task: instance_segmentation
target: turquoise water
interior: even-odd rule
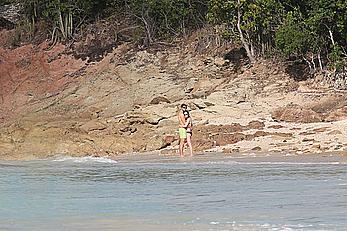
[[[338,161],[317,161],[313,162],[287,161],[282,162],[227,158],[223,157],[215,159],[199,157],[184,160],[173,157],[163,157],[163,159],[122,160],[114,161],[102,158],[62,158],[53,160],[0,162],[0,230],[347,230],[347,165]]]

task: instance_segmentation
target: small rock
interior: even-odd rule
[[[261,147],[257,146],[255,147],[254,147],[250,150],[253,151],[261,151],[262,150]]]
[[[334,150],[339,150],[343,148],[343,145],[336,145],[334,148]]]
[[[272,125],[267,128],[272,129],[277,129],[284,128],[284,126],[280,125]]]
[[[290,129],[288,130],[296,131],[301,130],[301,128],[300,128],[295,127]]]
[[[126,132],[124,133],[129,132],[131,134],[136,132],[137,130],[137,128],[135,127],[126,127],[119,130],[122,132]]]
[[[197,91],[192,94],[193,98],[205,98],[207,94],[205,91]]]
[[[249,123],[247,127],[249,129],[263,129],[265,126],[264,122],[256,121],[253,121],[249,122]]]
[[[330,132],[329,131],[328,135],[337,135],[344,134],[340,131],[338,130],[334,130]]]
[[[312,130],[313,132],[318,133],[324,132],[329,128],[327,127],[320,127],[322,128],[317,128]]]
[[[315,139],[304,138],[302,141],[303,142],[308,142],[315,141]]]
[[[170,101],[166,98],[162,96],[158,96],[158,97],[153,98],[149,104],[153,105],[154,104],[159,104],[163,102],[166,103],[170,103]]]
[[[321,145],[319,144],[316,144],[312,145],[312,148],[315,148],[320,150],[321,149]]]
[[[212,106],[216,105],[210,102],[206,101],[205,101],[204,103],[207,107]]]
[[[214,63],[216,66],[221,67],[227,64],[228,63],[227,60],[223,59],[225,58],[218,57],[216,59],[215,57]]]
[[[299,135],[313,135],[317,134],[313,132],[308,132],[307,131],[299,133]]]
[[[223,148],[222,151],[224,154],[229,154],[233,152],[231,148]]]
[[[210,58],[205,59],[203,62],[205,65],[211,64],[209,63],[212,63],[212,59]]]

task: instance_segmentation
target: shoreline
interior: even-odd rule
[[[267,162],[271,163],[276,162],[281,162],[288,163],[292,162],[297,163],[301,162],[305,163],[334,162],[339,162],[347,164],[347,156],[345,156],[341,153],[330,153],[308,154],[299,155],[272,153],[273,154],[267,153],[252,153],[226,154],[219,152],[211,152],[207,153],[206,152],[202,153],[199,153],[190,158],[190,156],[180,157],[177,155],[173,155],[151,154],[150,153],[144,154],[126,154],[122,155],[117,158],[111,158],[116,161],[137,162],[146,162],[153,161],[161,163],[162,162],[186,162],[199,163],[215,161],[236,161],[240,163],[245,162],[251,162],[255,163],[260,162]]]
[[[163,155],[159,153],[151,153],[139,154],[137,153],[123,154],[116,157],[98,156],[86,156],[80,157],[56,155],[48,158],[34,159],[1,160],[2,163],[29,162],[51,161],[60,162],[69,162],[69,161],[78,163],[93,162],[108,163],[147,164],[161,164],[184,163],[202,164],[206,163],[219,164],[237,163],[238,164],[347,164],[347,156],[341,153],[330,153],[308,154],[297,155],[291,154],[269,153],[240,153],[231,155],[218,152],[204,152],[202,153],[198,153],[192,157],[189,156],[181,157],[172,154],[168,155]]]

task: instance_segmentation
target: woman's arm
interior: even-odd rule
[[[191,120],[190,116],[186,121],[184,125],[184,126],[186,129],[189,125],[191,121]]]

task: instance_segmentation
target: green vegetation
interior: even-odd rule
[[[312,71],[316,71],[318,68],[322,69],[327,65],[337,68],[341,68],[343,58],[347,55],[344,51],[346,47],[347,27],[347,1],[343,0],[333,0],[329,1],[323,0],[286,0],[282,1],[278,0],[210,0],[208,18],[211,23],[224,23],[233,36],[239,40],[246,50],[249,58],[253,62],[259,57],[274,49],[279,50],[284,56],[288,57],[292,56],[301,58],[307,62]]]
[[[175,1],[167,0],[13,0],[12,2],[20,3],[23,7],[26,21],[30,21],[34,32],[36,22],[45,22],[49,27],[53,39],[59,39],[66,40],[71,39],[78,30],[80,26],[93,22],[99,19],[105,19],[113,17],[127,19],[138,26],[142,36],[143,41],[147,46],[159,39],[168,39],[188,34],[189,31],[196,29],[204,25],[207,11],[207,1],[201,0],[179,0]],[[4,0],[0,0],[0,5],[5,4]]]
[[[329,68],[334,70],[343,68],[346,55],[347,41],[347,0],[341,0],[215,0],[179,0],[175,1],[167,0],[19,0],[12,0],[23,5],[26,21],[30,22],[32,30],[35,31],[35,24],[39,22],[45,22],[53,39],[70,40],[81,26],[102,19],[111,20],[115,18],[121,18],[132,23],[128,26],[137,28],[138,37],[132,39],[142,41],[143,45],[147,46],[161,40],[171,40],[180,36],[188,35],[192,31],[208,24],[217,25],[223,25],[222,35],[244,47],[251,62],[255,62],[258,58],[270,54],[279,54],[287,58],[294,58],[304,60],[313,72]],[[10,0],[0,0],[0,5],[6,4]]]

